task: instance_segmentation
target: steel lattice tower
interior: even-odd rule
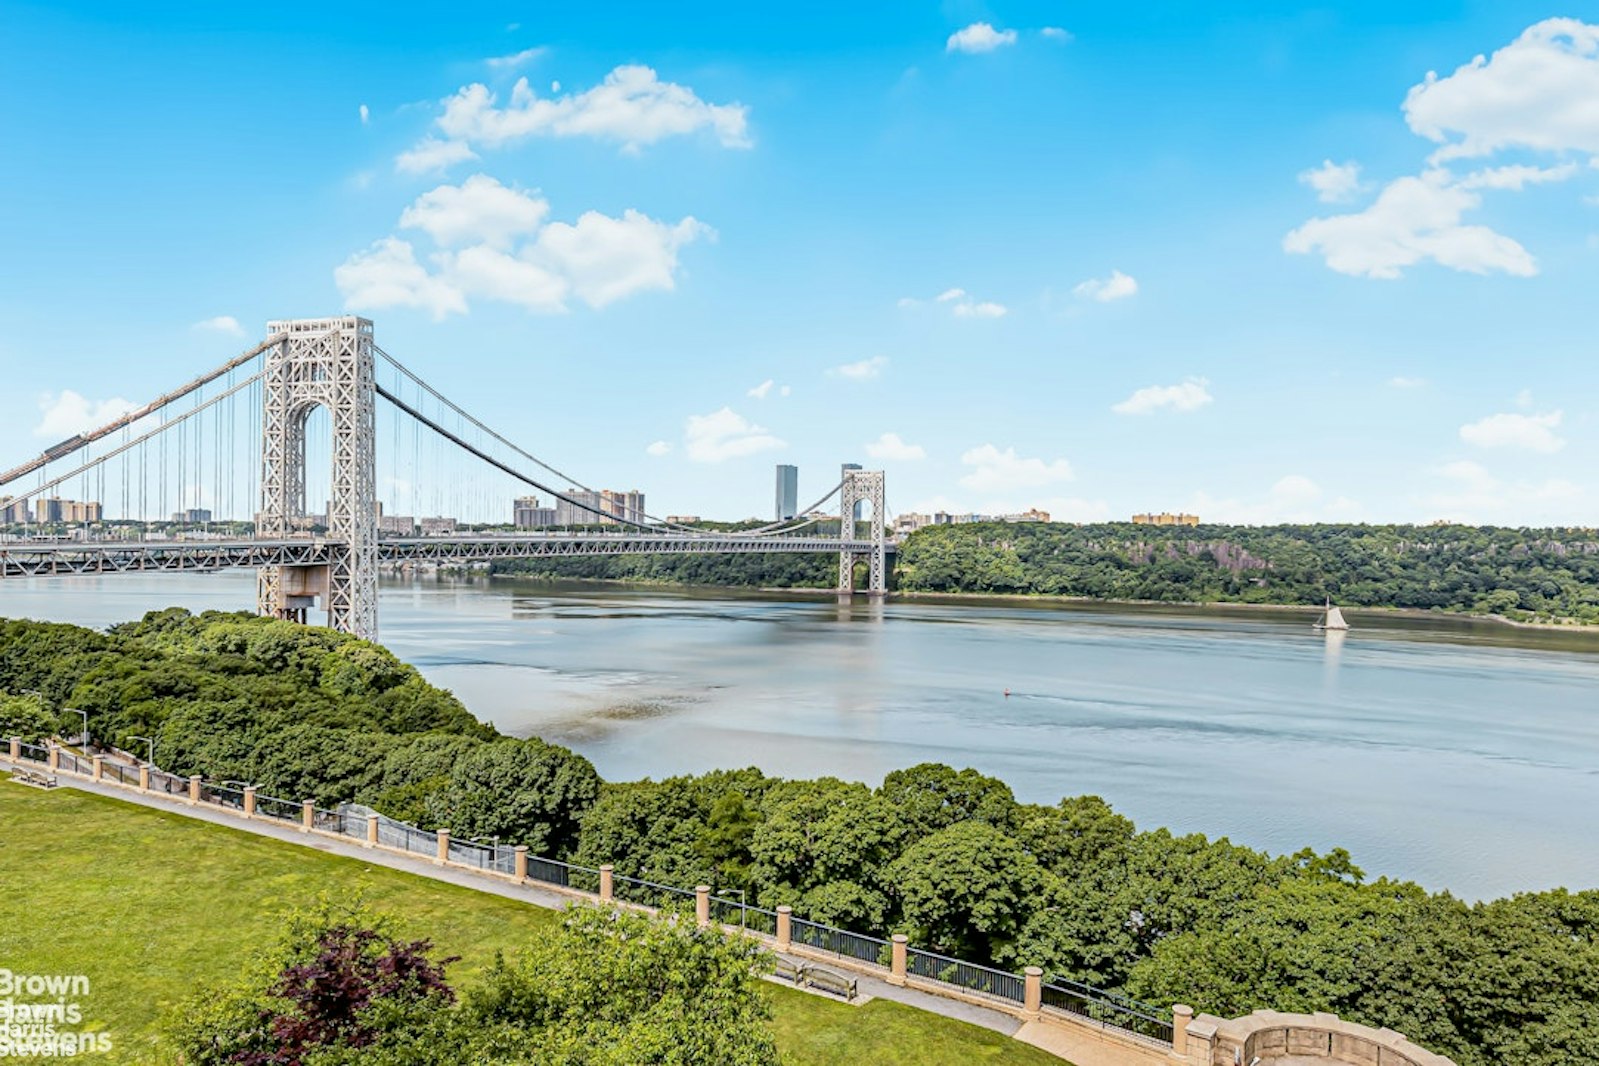
[[[268,333],[281,339],[267,354],[263,387],[262,504],[257,523],[257,537],[288,537],[302,533],[306,484],[306,422],[317,405],[330,412],[332,473],[327,520],[332,552],[327,567],[266,567],[258,571],[258,609],[261,614],[302,621],[316,594],[323,596],[331,628],[367,639],[377,637],[377,540],[373,328],[370,320],[353,316],[268,322]]]
[[[881,596],[886,594],[886,556],[884,523],[886,519],[885,478],[883,471],[845,470],[842,484],[840,504],[840,541],[852,541],[856,534],[854,513],[857,502],[867,502],[870,506],[871,549],[865,554],[869,561],[868,595]],[[842,594],[852,593],[854,584],[854,566],[857,556],[851,549],[840,549],[837,591]]]

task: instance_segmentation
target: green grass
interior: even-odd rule
[[[452,983],[466,983],[500,950],[513,950],[555,914],[522,903],[156,810],[68,789],[41,792],[0,780],[0,966],[16,973],[87,975],[92,989],[82,1000],[86,1028],[102,1029],[116,1042],[112,1055],[88,1057],[93,1062],[170,1063],[159,1036],[165,1014],[201,989],[225,979],[253,952],[273,942],[283,914],[325,892],[362,892],[370,904],[400,917],[405,935],[430,938],[441,954],[461,956],[450,972]],[[774,1028],[787,1058],[803,1066],[900,1066],[992,1061],[1023,1066],[1060,1066],[1061,1060],[988,1030],[881,1000],[855,1008],[773,985]]]

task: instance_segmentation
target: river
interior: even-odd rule
[[[879,780],[886,771],[926,760],[973,767],[1008,781],[1022,801],[1053,802],[1066,794],[1097,793],[1143,826],[1202,832],[1277,852],[1345,846],[1368,874],[1404,877],[1472,899],[1556,886],[1599,887],[1599,634],[1538,633],[1487,623],[1347,612],[1354,628],[1346,637],[1317,633],[1306,612],[902,600],[841,606],[830,598],[629,588],[478,579],[385,582],[381,605],[382,641],[505,732],[542,737],[582,752],[609,779],[627,779],[753,765],[773,774]],[[240,609],[253,601],[253,574],[8,581],[0,587],[0,614],[104,625],[164,606]]]

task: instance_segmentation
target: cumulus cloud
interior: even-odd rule
[[[1562,411],[1557,411],[1534,415],[1514,413],[1495,414],[1460,427],[1459,434],[1462,440],[1479,447],[1492,448],[1511,448],[1551,454],[1562,449],[1566,442],[1555,433],[1562,421]]]
[[[1016,30],[997,30],[988,22],[975,22],[950,35],[946,43],[946,51],[950,53],[959,52],[973,54],[988,53],[1002,47],[1013,45],[1017,39]]]
[[[1431,491],[1421,496],[1418,501],[1430,511],[1428,517],[1461,522],[1502,524],[1512,526],[1577,523],[1588,513],[1588,495],[1582,487],[1568,480],[1557,478],[1534,481],[1507,482],[1497,477],[1479,464],[1467,459],[1446,464],[1431,472],[1438,480]]]
[[[708,415],[692,415],[686,420],[684,435],[685,451],[692,461],[707,463],[717,463],[730,459],[743,457],[786,446],[784,442],[761,427],[750,422],[726,406]]]
[[[1213,397],[1208,389],[1208,381],[1203,378],[1190,378],[1179,384],[1167,386],[1151,386],[1139,389],[1126,399],[1112,406],[1112,410],[1118,414],[1137,415],[1147,415],[1162,410],[1185,412],[1196,410],[1213,402]]]
[[[657,457],[663,456],[671,452],[673,446],[670,442],[663,440],[657,440],[648,445],[645,450],[649,455]]]
[[[1024,489],[1032,489],[1072,480],[1075,475],[1069,462],[1064,458],[1048,461],[1041,458],[1019,456],[1013,446],[1002,450],[990,443],[970,449],[961,456],[962,464],[971,469],[958,480],[963,487],[980,492],[1006,493]]]
[[[1574,150],[1599,155],[1599,27],[1569,18],[1551,18],[1530,26],[1515,41],[1487,57],[1479,55],[1444,78],[1430,71],[1423,82],[1410,90],[1403,105],[1408,124],[1415,133],[1441,145],[1434,158],[1484,157],[1507,147],[1555,152]]]
[[[1372,205],[1357,213],[1311,219],[1285,236],[1282,247],[1292,254],[1320,253],[1329,267],[1338,273],[1382,279],[1399,279],[1404,269],[1428,259],[1455,270],[1483,274],[1497,271],[1523,277],[1537,274],[1536,260],[1520,243],[1485,226],[1462,223],[1464,214],[1481,206],[1481,195],[1454,179],[1449,172],[1434,167],[1415,177],[1404,177],[1387,184]]]
[[[1138,284],[1134,278],[1114,269],[1108,278],[1100,279],[1089,279],[1077,285],[1072,291],[1079,298],[1105,303],[1130,297],[1138,292]]]
[[[132,402],[119,397],[103,400],[90,400],[72,390],[64,390],[57,394],[44,394],[37,404],[42,417],[33,430],[35,436],[56,440],[65,439],[98,427],[134,410],[137,406]]]
[[[747,395],[757,399],[765,399],[773,389],[776,382],[772,379],[767,379],[760,384],[748,390]]]
[[[957,317],[970,318],[995,318],[1002,317],[1008,313],[1008,308],[995,301],[976,301],[963,288],[952,287],[943,291],[933,298],[932,303],[948,305],[952,314]],[[898,306],[902,308],[913,308],[921,305],[922,301],[911,297],[905,297],[898,300]]]
[[[496,93],[482,83],[468,84],[442,102],[442,112],[434,122],[442,138],[431,135],[397,159],[398,168],[416,173],[476,156],[472,147],[495,148],[533,137],[587,137],[619,143],[625,150],[635,151],[669,137],[709,130],[725,148],[749,148],[752,143],[748,129],[748,108],[741,104],[710,104],[686,86],[660,80],[655,70],[643,65],[627,65],[615,67],[599,85],[585,91],[541,98],[525,76],[517,81],[503,107]],[[527,54],[503,58],[506,64]],[[559,82],[552,84],[552,93],[559,93]]]
[[[219,315],[194,323],[190,328],[196,331],[216,332],[238,337],[243,337],[245,332],[236,318],[229,315]]]
[[[862,380],[878,377],[889,362],[886,356],[877,356],[856,362],[839,366],[828,371],[829,375],[855,380]]]
[[[395,158],[395,169],[402,173],[419,174],[443,170],[456,163],[479,157],[465,142],[442,140],[429,136]]]
[[[526,65],[545,54],[546,49],[542,47],[531,47],[515,53],[490,58],[485,61],[486,65],[492,69],[499,71],[505,71],[514,70]]]
[[[1073,35],[1067,30],[1061,27],[1048,26],[1042,28],[1039,32],[1044,38],[1062,42],[1068,42],[1073,39]]]
[[[922,446],[906,442],[897,433],[885,432],[879,438],[864,445],[869,458],[888,461],[912,461],[926,458],[926,451]]]
[[[1319,167],[1300,172],[1299,180],[1314,190],[1322,202],[1332,203],[1345,202],[1351,199],[1360,188],[1360,166],[1356,163],[1335,164],[1329,158]]]
[[[359,105],[358,112],[360,121],[363,126],[369,124],[370,112],[367,104],[363,103]]]
[[[477,174],[459,185],[441,185],[419,196],[401,215],[400,227],[424,232],[437,247],[424,266],[411,243],[392,235],[353,255],[335,271],[335,280],[350,310],[372,310],[395,306],[420,308],[438,318],[468,311],[471,298],[508,302],[539,312],[564,312],[573,296],[596,309],[641,291],[674,289],[680,248],[698,239],[714,236],[714,231],[690,216],[671,224],[629,209],[618,219],[590,210],[571,223],[548,220],[549,204],[538,194],[506,187],[491,177]]]
[[[967,295],[965,290],[960,288],[949,288],[938,295],[935,299],[938,302],[948,302],[962,299]]]
[[[1480,190],[1521,192],[1526,186],[1562,181],[1576,173],[1580,164],[1569,160],[1550,167],[1523,163],[1486,167],[1460,176],[1449,168],[1450,161],[1485,158],[1502,151],[1581,154],[1592,166],[1599,142],[1599,27],[1565,17],[1540,21],[1490,57],[1480,55],[1443,78],[1433,71],[1407,94],[1403,107],[1409,129],[1437,145],[1420,174],[1387,182],[1371,205],[1359,212],[1310,220],[1284,237],[1284,249],[1292,253],[1319,253],[1332,270],[1357,276],[1394,280],[1407,268],[1427,260],[1458,271],[1533,276],[1538,270],[1534,256],[1514,239],[1483,225],[1463,222],[1466,213],[1483,207]],[[1342,175],[1330,164],[1300,176],[1328,203],[1343,199],[1356,175]]]

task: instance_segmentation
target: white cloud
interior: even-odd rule
[[[137,405],[120,397],[97,401],[87,399],[75,391],[64,390],[58,394],[46,394],[39,398],[38,406],[42,417],[33,432],[35,436],[57,440],[65,439],[101,426],[134,410]]]
[[[549,204],[543,198],[506,187],[492,177],[478,173],[458,186],[442,185],[421,195],[401,214],[400,227],[423,229],[440,246],[449,247],[467,243],[480,243],[499,248],[507,247],[514,239],[537,231],[549,212]]]
[[[998,318],[1007,314],[1007,307],[992,301],[976,302],[963,301],[953,307],[953,313],[959,317],[990,318]]]
[[[1508,148],[1599,153],[1599,27],[1568,18],[1552,18],[1530,26],[1515,41],[1486,58],[1480,55],[1444,78],[1430,71],[1424,82],[1410,89],[1403,106],[1408,124],[1415,133],[1443,146],[1434,157],[1440,159],[1480,157]]]
[[[657,440],[648,445],[645,450],[649,455],[657,457],[663,456],[668,454],[672,451],[672,446],[670,442],[663,440]]]
[[[1418,499],[1428,510],[1428,518],[1475,523],[1492,523],[1514,526],[1573,523],[1573,516],[1585,513],[1586,492],[1582,487],[1565,479],[1553,478],[1535,482],[1504,482],[1475,462],[1463,460],[1449,463],[1431,472],[1444,483]]]
[[[1348,202],[1360,189],[1360,166],[1356,163],[1335,164],[1329,158],[1319,167],[1300,172],[1299,180],[1316,191],[1319,199],[1326,203]]]
[[[419,260],[411,243],[391,236],[352,256],[335,271],[335,281],[352,311],[404,306],[426,309],[436,318],[468,311],[469,298],[496,300],[543,312],[563,312],[572,296],[597,309],[640,291],[674,289],[680,248],[701,237],[714,237],[714,231],[691,217],[669,224],[629,209],[618,219],[590,210],[573,223],[545,221],[550,207],[542,197],[512,189],[485,175],[475,175],[459,185],[442,185],[419,196],[401,215],[400,226],[426,232],[439,248],[431,256],[432,271]]]
[[[754,398],[764,400],[774,388],[775,384],[773,379],[768,379],[747,391],[747,395]]]
[[[946,43],[946,51],[950,53],[959,52],[974,54],[991,52],[999,48],[1015,44],[1017,37],[1016,30],[997,30],[988,22],[975,22],[950,35]]]
[[[897,433],[885,432],[876,440],[865,444],[866,453],[870,458],[888,461],[911,461],[925,459],[926,453],[922,446],[905,442]]]
[[[1388,184],[1371,206],[1358,213],[1311,219],[1284,237],[1283,249],[1296,254],[1320,253],[1330,268],[1344,274],[1384,279],[1399,279],[1403,269],[1429,259],[1452,269],[1481,274],[1500,271],[1520,277],[1537,274],[1536,262],[1521,244],[1484,226],[1461,224],[1462,214],[1481,205],[1481,196],[1453,181],[1448,171],[1431,169],[1416,177],[1403,177]]]
[[[1073,38],[1073,34],[1069,31],[1061,27],[1049,26],[1043,28],[1039,31],[1042,37],[1063,42],[1070,42]]]
[[[1426,379],[1418,377],[1406,376],[1401,375],[1390,378],[1388,382],[1389,387],[1404,389],[1414,389],[1424,387],[1427,383]]]
[[[1256,525],[1337,521],[1344,522],[1365,520],[1365,509],[1356,501],[1344,496],[1327,499],[1327,493],[1313,479],[1301,474],[1290,474],[1279,478],[1263,496],[1245,500],[1213,497],[1203,492],[1195,493],[1186,509],[1208,523]]]
[[[1208,389],[1208,381],[1203,378],[1190,378],[1179,384],[1168,386],[1150,386],[1136,390],[1129,398],[1112,406],[1113,411],[1120,414],[1137,415],[1146,415],[1165,409],[1181,412],[1196,410],[1213,402],[1213,397]]]
[[[1050,461],[1018,456],[1013,446],[1002,451],[992,444],[985,444],[966,451],[961,457],[961,463],[972,469],[958,480],[961,485],[978,492],[1004,493],[1035,488],[1072,480],[1075,474],[1065,458]]]
[[[424,309],[438,320],[451,312],[466,313],[467,307],[464,295],[451,284],[430,274],[416,259],[411,243],[392,237],[384,237],[364,251],[353,254],[334,271],[335,283],[343,296],[346,307],[353,310],[374,310],[398,306]]]
[[[547,50],[542,47],[531,47],[515,53],[496,57],[492,57],[485,60],[486,65],[492,69],[503,71],[517,69],[529,63],[543,55]]]
[[[1578,172],[1577,164],[1569,163],[1562,165],[1546,168],[1528,165],[1513,165],[1488,168],[1468,174],[1457,183],[1462,188],[1473,189],[1482,188],[1520,191],[1527,185],[1564,181]]]
[[[748,131],[748,109],[742,104],[711,104],[701,99],[688,87],[660,80],[652,67],[625,64],[612,70],[601,84],[584,92],[549,98],[539,97],[525,77],[517,82],[505,107],[498,106],[498,96],[482,83],[469,84],[443,102],[443,111],[435,123],[448,140],[494,148],[533,136],[581,136],[613,141],[634,150],[672,136],[710,129],[725,148],[749,148],[752,143]]]
[[[935,299],[938,302],[948,302],[962,299],[967,295],[965,290],[960,288],[950,288],[939,294]]]
[[[1110,277],[1103,279],[1089,279],[1076,286],[1072,291],[1077,297],[1105,303],[1133,296],[1138,292],[1138,284],[1134,278],[1114,269]]]
[[[889,362],[886,356],[877,356],[853,363],[843,365],[832,369],[828,371],[829,375],[843,377],[848,379],[861,380],[878,377]]]
[[[190,328],[197,331],[205,331],[222,333],[238,337],[244,336],[245,332],[236,318],[228,315],[221,315],[202,320],[193,324]]]
[[[756,454],[760,452],[784,447],[784,442],[761,427],[750,422],[726,406],[708,415],[692,415],[686,420],[684,435],[685,449],[690,459],[697,462],[715,463]]]
[[[1532,415],[1509,413],[1495,414],[1460,427],[1459,434],[1462,440],[1479,447],[1494,448],[1512,448],[1551,454],[1562,449],[1566,442],[1554,432],[1561,424],[1562,412],[1557,410],[1546,414]]]
[[[363,102],[359,107],[358,111],[361,124],[366,125],[369,123],[370,113],[368,106]]]
[[[395,162],[396,170],[403,173],[417,174],[443,170],[457,162],[478,158],[477,154],[464,142],[453,140],[441,140],[430,136],[425,138],[412,148],[397,156]]]

